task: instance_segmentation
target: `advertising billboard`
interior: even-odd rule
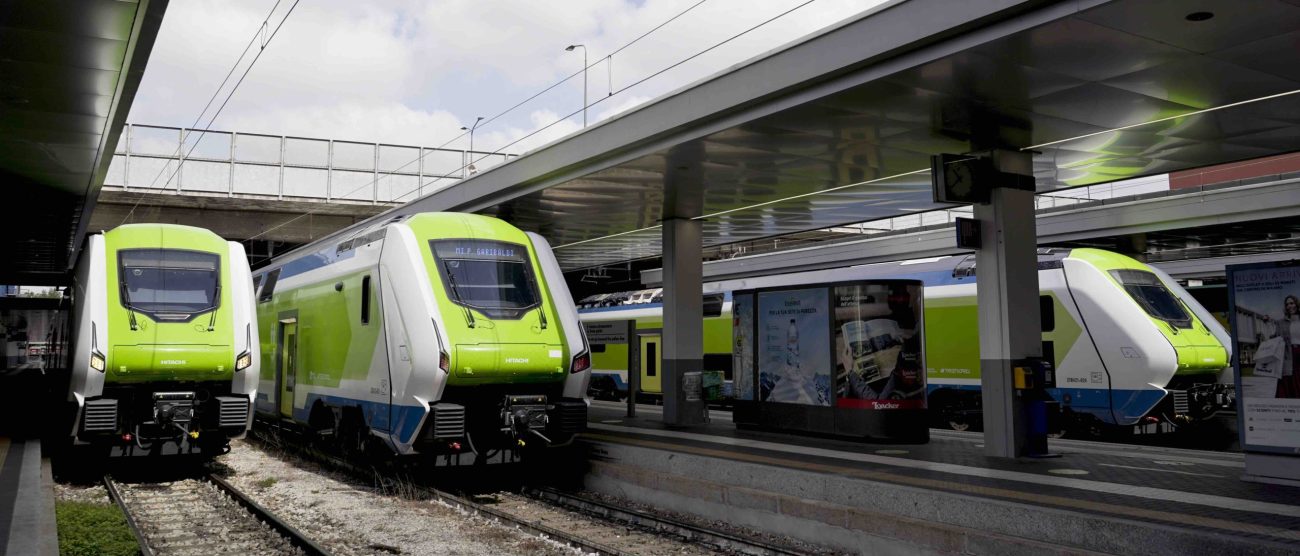
[[[733,314],[733,378],[734,397],[738,400],[754,400],[754,378],[755,372],[753,343],[754,327],[754,294],[739,294],[733,296],[732,308]]]
[[[906,283],[843,285],[834,288],[834,340],[836,359],[835,402],[837,407],[879,409],[883,410],[924,408],[926,399],[925,368],[922,356],[922,314],[920,288]]]
[[[829,347],[828,288],[762,292],[758,294],[759,364],[759,379],[760,401],[765,401],[820,406],[831,406],[831,371]]]
[[[1233,362],[1236,373],[1242,443],[1246,451],[1300,454],[1300,324],[1300,264],[1277,263],[1231,266],[1227,268],[1232,308]]]

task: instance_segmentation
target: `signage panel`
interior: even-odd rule
[[[1233,312],[1230,319],[1233,332],[1233,361],[1237,382],[1240,428],[1245,451],[1300,454],[1300,263],[1291,261],[1287,263],[1268,263],[1227,267]]]
[[[834,337],[837,362],[835,388],[837,407],[863,408],[884,410],[924,408],[926,399],[925,366],[922,357],[922,315],[920,286],[898,282],[892,283],[836,286],[834,290]]]
[[[831,386],[829,342],[828,288],[762,292],[758,294],[759,338],[759,377],[760,401],[766,401],[818,406],[831,406]]]
[[[628,324],[626,320],[619,321],[595,322],[583,322],[589,344],[626,344],[628,341]]]

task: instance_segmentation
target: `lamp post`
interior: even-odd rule
[[[587,58],[587,51],[584,45],[580,44],[574,44],[565,48],[566,51],[572,51],[576,48],[581,48],[583,53],[583,63],[584,67],[583,72],[583,123],[584,129],[587,125],[587,71],[588,67]]]
[[[479,116],[471,127],[461,126],[461,131],[470,131],[470,140],[469,149],[466,153],[466,160],[467,166],[462,169],[462,179],[465,175],[465,171],[467,168],[470,174],[477,172],[472,163],[468,160],[472,158],[473,154],[474,132],[484,117]]]

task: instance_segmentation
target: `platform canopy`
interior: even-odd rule
[[[85,228],[166,9],[167,0],[0,0],[0,196],[0,284],[64,284],[85,232]]]
[[[992,148],[1032,151],[1039,192],[1161,173],[1300,150],[1300,0],[1079,0],[1058,2],[1002,0],[912,0],[893,3],[745,63],[380,216],[432,210],[474,211],[500,216],[549,238],[566,270],[661,255],[661,221],[671,217],[703,219],[705,247],[943,208],[931,201],[928,156],[935,153],[970,153]]]

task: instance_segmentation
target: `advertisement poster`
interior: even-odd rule
[[[839,286],[833,289],[835,351],[836,355],[835,376],[836,406],[841,407],[879,409],[924,409],[926,400],[925,367],[922,357],[922,314],[920,288],[911,284],[883,284]]]
[[[1238,394],[1243,445],[1249,450],[1300,453],[1300,297],[1300,264],[1270,264],[1231,266],[1227,268],[1233,309],[1234,363],[1239,381]]]
[[[733,314],[733,389],[735,398],[739,400],[754,400],[754,378],[755,370],[753,353],[754,309],[754,294],[743,294],[734,296],[732,308]]]
[[[829,338],[828,291],[825,287],[814,289],[765,292],[758,294],[759,335],[759,373],[760,401],[768,401],[830,407],[831,401]]]

